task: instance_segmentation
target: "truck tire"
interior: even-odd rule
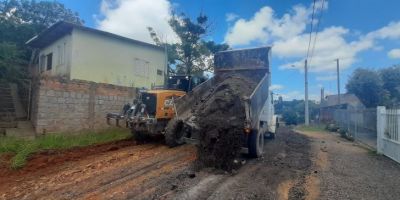
[[[275,133],[269,132],[269,131],[265,133],[264,134],[264,138],[267,139],[275,139]]]
[[[263,153],[264,149],[264,134],[263,134],[256,130],[253,130],[250,134],[248,141],[248,152],[250,157],[255,158],[261,157]]]
[[[165,135],[165,140],[166,144],[170,147],[176,147],[176,146],[184,144],[183,136],[184,132],[184,124],[182,120],[178,119],[171,119],[168,123],[166,128]]]

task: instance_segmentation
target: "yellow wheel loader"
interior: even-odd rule
[[[123,108],[121,113],[107,113],[107,124],[111,124],[111,120],[115,120],[116,125],[120,127],[120,121],[124,122],[126,127],[131,129],[131,131],[137,141],[142,142],[148,137],[151,136],[163,135],[167,124],[175,115],[175,108],[174,100],[183,96],[198,84],[204,82],[204,78],[188,76],[170,76],[168,79],[166,88],[147,90],[139,90],[138,94],[138,98],[133,101],[132,104],[126,104]]]

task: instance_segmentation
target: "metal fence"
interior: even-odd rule
[[[378,107],[378,120],[377,124],[378,128],[378,141],[377,139],[378,145],[378,153],[383,154],[387,156],[400,163],[400,137],[399,139],[400,131],[400,109],[387,109],[384,107]]]
[[[333,112],[333,119],[335,123],[340,129],[340,131],[355,140],[365,144],[373,148],[377,149],[377,110],[374,108],[370,109],[353,110],[349,109],[335,109]]]

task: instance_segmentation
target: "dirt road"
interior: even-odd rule
[[[275,140],[268,140],[265,146],[265,157],[255,160],[244,160],[245,164],[238,170],[231,174],[211,169],[203,169],[194,173],[192,165],[196,158],[196,150],[194,146],[188,145],[173,148],[169,148],[161,144],[151,144],[137,145],[132,141],[124,141],[92,147],[63,152],[46,152],[34,156],[26,167],[19,171],[13,171],[0,166],[0,199],[396,199],[400,194],[400,190],[398,186],[400,171],[399,165],[382,156],[377,156],[362,148],[334,135],[318,133],[296,133],[287,129],[280,129]]]
[[[309,171],[311,163],[309,159],[309,147],[307,138],[286,130],[279,135],[275,141],[268,141],[266,147],[266,154],[263,159],[255,160],[245,160],[246,164],[238,171],[233,174],[207,169],[194,173],[191,165],[196,157],[196,149],[189,145],[171,149],[161,144],[154,144],[136,145],[132,142],[125,141],[65,152],[49,152],[34,156],[23,170],[13,171],[1,167],[0,198],[5,199],[206,199],[271,199],[284,198],[288,196],[301,199],[305,194],[305,190],[303,186],[305,176]]]
[[[312,170],[315,171],[309,179],[309,183],[308,187],[312,188],[313,196],[318,197],[315,199],[351,199],[376,200],[380,199],[389,200],[395,200],[400,198],[400,164],[396,163],[388,158],[383,156],[378,155],[373,151],[367,149],[359,144],[342,139],[336,134],[332,134],[313,132],[304,132],[303,134],[311,139],[311,157],[313,161]]]
[[[3,170],[2,174],[8,174],[1,178],[0,191],[0,198],[7,199],[110,199],[112,198],[123,199],[134,197],[140,198],[141,196],[154,191],[160,185],[164,185],[163,181],[169,176],[180,173],[184,169],[195,159],[195,149],[191,146],[182,146],[178,148],[171,149],[161,144],[134,145],[132,141],[122,141],[120,142],[83,149],[79,149],[69,152],[57,154],[47,154],[35,156],[27,167],[19,172],[15,172]]]

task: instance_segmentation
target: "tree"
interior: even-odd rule
[[[383,86],[382,81],[379,75],[376,71],[362,68],[357,68],[353,73],[349,79],[347,85],[346,83],[346,88],[349,93],[355,94],[366,107],[376,107],[382,102],[382,98],[384,94]]]
[[[400,65],[399,65],[391,67],[382,69],[379,72],[383,85],[383,89],[385,90],[385,98],[383,103],[388,106],[394,106],[399,105],[400,97]]]
[[[7,43],[3,42],[4,43],[0,43],[0,80],[4,80],[14,82],[18,81],[16,79],[23,76],[24,73],[26,73],[22,67],[23,64],[27,64],[23,61],[25,60],[20,60],[21,54],[17,49],[16,45],[14,44]]]
[[[167,42],[163,42],[156,33],[153,28],[149,27],[148,28],[150,35],[157,45],[165,46],[167,50],[169,69],[175,68],[174,73],[190,75],[197,74],[203,74],[204,71],[211,71],[213,68],[213,54],[219,51],[225,50],[230,47],[226,44],[217,44],[212,41],[205,41],[204,38],[207,35],[209,27],[208,21],[208,17],[202,14],[200,14],[194,22],[188,17],[183,14],[179,15],[173,15],[169,22],[170,25],[178,37],[180,42],[169,44]]]
[[[72,23],[81,24],[85,23],[79,18],[78,14],[67,8],[61,3],[54,1],[17,0],[0,0],[0,50],[8,49],[9,52],[2,51],[7,54],[0,55],[2,69],[2,73],[10,73],[17,70],[11,68],[20,68],[22,63],[26,66],[30,58],[31,51],[25,44],[28,40],[41,32],[48,27],[59,21],[67,21]],[[23,78],[28,74],[20,73],[17,75]],[[15,59],[4,59],[10,57],[12,55]],[[7,70],[3,67],[7,65]],[[9,77],[7,74],[5,77]]]
[[[304,123],[304,111],[305,101],[303,100],[294,100],[290,101],[277,101],[275,104],[275,112],[276,114],[280,114],[287,125],[295,125]],[[313,101],[309,100],[309,109],[310,117],[311,121],[316,119],[318,114],[319,114],[319,105],[317,104]]]

